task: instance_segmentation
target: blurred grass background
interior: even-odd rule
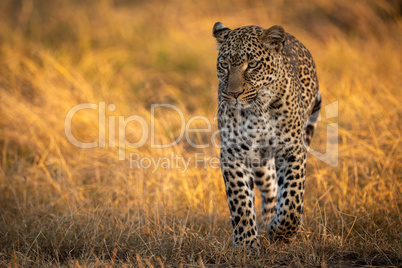
[[[174,266],[300,266],[366,265],[397,266],[402,264],[401,131],[401,1],[350,1],[346,0],[276,1],[136,1],[120,0],[82,1],[8,0],[0,3],[0,266],[91,266],[95,265]],[[307,174],[304,225],[296,240],[288,245],[270,243],[263,234],[261,256],[250,256],[231,250],[231,229],[223,182],[219,169],[190,167],[184,174],[179,168],[157,170],[130,168],[129,161],[118,161],[118,148],[79,149],[69,143],[64,133],[64,120],[68,111],[77,104],[104,102],[117,105],[114,112],[107,111],[107,116],[142,115],[149,123],[151,103],[172,103],[183,110],[187,121],[193,116],[204,115],[213,123],[217,90],[215,41],[211,35],[213,23],[220,21],[231,28],[254,24],[267,28],[275,24],[281,25],[305,44],[315,58],[324,106],[338,100],[339,116],[333,119],[326,119],[324,110],[312,147],[321,151],[325,148],[327,123],[339,122],[339,163],[334,168],[309,155]],[[193,149],[185,141],[166,149],[152,149],[149,142],[139,149],[127,149],[127,153],[137,153],[144,157],[163,157],[172,154],[188,159],[196,153],[203,154],[205,159],[218,157],[219,151],[212,146],[204,149]],[[81,111],[73,119],[73,133],[80,140],[89,142],[98,140],[98,111]],[[156,117],[156,141],[166,143],[172,141],[179,131],[180,123],[173,113],[165,113]],[[131,122],[126,129],[127,140],[136,141],[142,134],[137,124]],[[196,142],[210,141],[210,134],[192,136]]]

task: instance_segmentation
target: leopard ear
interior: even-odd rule
[[[265,44],[269,46],[278,50],[282,48],[282,43],[285,39],[285,31],[283,27],[278,25],[275,25],[264,31],[264,33],[260,36],[260,40]]]
[[[213,31],[212,33],[215,38],[217,42],[217,49],[219,50],[221,46],[225,41],[231,31],[231,30],[224,25],[220,22],[216,22],[213,27]]]

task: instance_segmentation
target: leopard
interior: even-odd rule
[[[275,25],[267,29],[257,26],[243,26],[232,30],[220,22],[215,22],[212,34],[216,41],[218,53],[217,60],[217,75],[219,79],[217,117],[220,139],[220,164],[232,223],[234,247],[242,247],[259,250],[260,244],[259,231],[265,230],[270,241],[293,241],[302,224],[305,186],[307,153],[316,127],[322,102],[315,63],[309,51],[301,42],[279,25]],[[257,223],[255,204],[255,185],[261,195],[262,224]]]

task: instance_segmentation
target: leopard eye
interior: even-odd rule
[[[253,68],[257,67],[258,64],[259,63],[255,61],[253,62],[248,63],[248,68]]]
[[[220,62],[220,67],[222,67],[224,69],[228,69],[229,65],[227,62]]]

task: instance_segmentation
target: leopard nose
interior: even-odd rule
[[[229,92],[227,93],[237,99],[238,97],[243,91],[238,91],[236,92]]]

